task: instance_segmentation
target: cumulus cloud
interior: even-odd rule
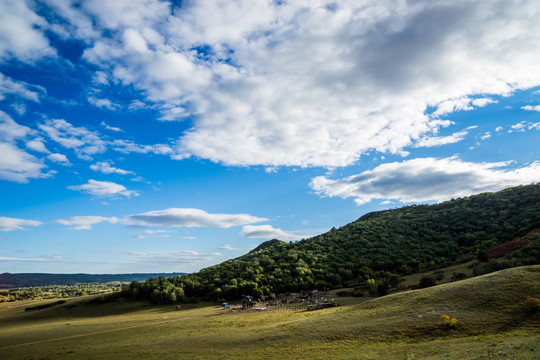
[[[540,130],[540,122],[534,123],[527,121],[522,121],[518,123],[510,126],[511,130],[508,131],[511,132],[516,131],[519,132],[524,132],[528,130]]]
[[[35,150],[42,150],[38,144],[39,138],[30,138],[34,136],[35,131],[25,126],[20,125],[14,121],[11,117],[2,111],[0,111],[0,179],[22,183],[28,182],[30,178],[42,178],[50,176],[52,173],[43,173],[42,170],[46,167],[41,160],[30,154],[18,147],[17,142],[21,140],[25,141],[28,148]]]
[[[8,231],[23,230],[27,230],[24,226],[32,226],[34,227],[42,225],[42,222],[34,220],[30,220],[17,218],[5,217],[0,217],[0,231]]]
[[[48,135],[50,139],[69,149],[74,150],[80,157],[89,159],[91,155],[104,152],[107,148],[107,143],[103,140],[101,138],[97,132],[91,131],[84,127],[76,127],[62,119],[55,119],[51,120],[47,120],[43,123],[37,126]]]
[[[25,82],[21,81],[17,81],[10,78],[1,73],[0,74],[0,100],[4,100],[7,94],[15,95],[21,98],[35,102],[39,102],[39,95],[44,92],[44,89],[38,86],[31,85]]]
[[[95,105],[96,107],[103,108],[114,111],[120,108],[122,107],[118,104],[114,103],[111,100],[107,99],[103,99],[97,98],[93,96],[89,96],[87,99],[89,103]]]
[[[9,115],[2,111],[0,111],[0,140],[11,141],[24,138],[33,133],[33,130],[28,127],[20,125],[13,120]]]
[[[44,35],[41,29],[46,28],[48,24],[46,20],[39,16],[29,7],[30,2],[14,0],[6,0],[2,2],[2,10],[0,13],[0,59],[5,60],[12,58],[31,63],[44,57],[49,56],[55,56],[56,52],[50,47],[47,39]]]
[[[63,154],[58,153],[54,153],[47,156],[48,159],[54,162],[59,163],[62,165],[66,166],[70,166],[72,165],[67,157]]]
[[[420,158],[401,162],[387,163],[359,174],[335,180],[322,176],[312,179],[310,186],[315,192],[322,196],[348,198],[352,197],[359,206],[374,199],[390,199],[405,202],[443,201],[456,197],[460,197],[482,192],[495,191],[514,186],[533,183],[540,181],[540,162],[535,162],[527,166],[511,169],[509,162],[487,163],[475,163],[463,161],[455,157],[441,159],[433,158]]]
[[[94,77],[95,95],[108,86],[126,87],[139,93],[131,108],[159,109],[161,121],[192,119],[189,130],[179,135],[176,145],[156,145],[142,146],[124,141],[110,146],[119,151],[165,154],[176,160],[194,156],[230,165],[264,165],[269,169],[280,166],[344,166],[354,164],[364,154],[373,150],[401,155],[403,148],[423,141],[444,125],[432,121],[456,111],[470,110],[497,102],[491,97],[511,95],[515,90],[540,86],[540,64],[538,60],[540,25],[540,8],[535,0],[516,2],[507,0],[437,2],[422,0],[413,3],[388,0],[371,0],[366,2],[334,1],[331,6],[321,1],[280,2],[243,0],[231,1],[184,1],[181,5],[155,0],[94,0],[75,5],[70,2],[50,1],[41,4],[49,23],[30,9],[27,2],[7,1],[9,18],[3,19],[0,43],[0,56],[32,60],[54,54],[42,32],[46,29],[66,39],[89,43],[82,57],[97,69]],[[77,146],[72,143],[81,137],[59,136],[84,158],[104,151],[105,146],[96,141]],[[99,107],[118,109],[114,101],[96,96],[87,99]],[[447,137],[430,140],[441,145],[457,139]]]
[[[42,169],[46,167],[41,161],[34,156],[25,152],[13,144],[0,141],[0,179],[22,183],[27,183],[30,178],[42,178],[50,176],[50,174],[43,173]]]
[[[36,138],[26,142],[26,147],[31,150],[42,153],[50,153],[50,152],[45,146],[44,142],[42,138]]]
[[[91,160],[93,155],[99,154],[103,153],[109,149],[123,153],[135,153],[165,155],[169,156],[174,159],[179,157],[182,158],[172,146],[167,144],[158,144],[146,145],[138,144],[130,140],[118,139],[110,140],[106,140],[99,132],[90,130],[85,127],[77,127],[62,119],[57,119],[53,120],[47,120],[37,126],[52,140],[69,149],[74,150],[77,155],[82,159]],[[118,128],[111,127],[104,122],[100,124],[105,128],[117,132],[123,131]]]
[[[530,105],[526,105],[526,106],[521,107],[521,109],[529,111],[535,111],[540,112],[540,105],[533,105],[535,106]]]
[[[110,174],[115,173],[123,175],[131,174],[135,175],[135,173],[134,172],[121,169],[111,166],[111,162],[104,161],[106,162],[97,162],[97,163],[90,166],[90,169],[106,174]]]
[[[255,223],[269,220],[265,218],[261,218],[246,214],[216,214],[208,213],[204,210],[189,208],[171,208],[164,210],[152,211],[140,214],[131,215],[124,217],[124,223],[131,226],[159,226],[182,227],[206,227],[229,228],[229,227]]]
[[[225,2],[186,2],[171,12],[164,9],[168,5],[151,2],[155,11],[135,14],[129,9],[135,23],[126,24],[125,15],[106,7],[85,6],[100,26],[114,28],[113,37],[96,41],[84,54],[85,59],[104,69],[123,84],[132,86],[163,111],[162,120],[179,120],[188,115],[193,115],[194,126],[180,137],[178,152],[185,156],[192,155],[231,165],[302,166],[343,166],[353,164],[363,154],[372,150],[400,154],[402,149],[435,130],[430,122],[434,118],[460,110],[469,110],[495,102],[485,95],[508,95],[517,90],[540,85],[540,65],[537,60],[540,9],[534,1],[522,2],[519,6],[507,1],[472,2],[466,1],[441,2],[419,1],[413,4],[387,0],[368,3],[337,1],[329,8],[318,2],[291,2],[283,3],[243,1]],[[437,109],[434,113],[426,112],[428,108]]]
[[[127,190],[125,186],[113,182],[103,181],[99,181],[91,179],[85,184],[73,186],[68,186],[68,189],[88,193],[88,194],[100,197],[112,197],[121,195],[127,197],[135,196],[139,196],[138,192],[131,190]]]
[[[129,140],[117,139],[110,142],[110,146],[116,151],[123,153],[137,153],[146,154],[169,155],[172,159],[177,154],[170,145],[164,144],[160,144],[146,145],[138,144]]]
[[[68,226],[75,230],[91,230],[93,225],[104,222],[115,224],[119,221],[116,217],[111,217],[111,218],[99,216],[76,216],[66,219],[62,219],[56,220],[56,224],[57,223]]]
[[[249,238],[277,239],[284,240],[297,240],[307,237],[304,235],[299,235],[284,231],[278,228],[275,228],[270,225],[247,225],[242,227],[242,235]]]

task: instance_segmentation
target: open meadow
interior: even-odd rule
[[[424,289],[404,292],[373,299],[357,298],[336,298],[343,306],[315,311],[291,308],[271,311],[231,311],[209,303],[155,306],[143,301],[134,302],[124,299],[118,299],[102,304],[91,302],[89,297],[70,299],[65,303],[47,309],[25,312],[25,308],[37,304],[30,301],[0,304],[0,351],[3,359],[139,359],[228,359],[261,357],[267,359],[289,358],[332,359],[436,359],[445,358],[478,359],[502,358],[517,359],[540,359],[540,312],[527,308],[524,303],[526,298],[540,296],[540,265],[509,269],[474,278]],[[442,314],[457,318],[457,324],[453,327],[439,323]]]

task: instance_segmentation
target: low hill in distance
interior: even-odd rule
[[[508,269],[473,278],[428,288],[408,291],[371,299],[355,298],[339,298],[343,306],[316,311],[305,311],[295,307],[271,311],[232,311],[208,303],[152,306],[145,301],[131,301],[120,298],[101,304],[85,299],[68,299],[66,303],[33,312],[24,312],[25,305],[0,304],[0,351],[5,359],[179,359],[245,359],[247,354],[254,358],[275,359],[382,359],[538,359],[540,311],[526,306],[525,301],[528,297],[540,297],[540,265]],[[443,314],[457,319],[455,326],[447,326],[439,321]]]
[[[318,236],[296,242],[285,242],[274,240],[264,243],[247,254],[186,276],[166,279],[151,279],[144,283],[133,282],[129,290],[130,296],[134,298],[143,297],[152,298],[156,303],[179,302],[183,296],[201,296],[211,299],[236,299],[245,294],[257,296],[263,294],[293,292],[301,290],[348,287],[355,287],[361,292],[377,293],[382,295],[399,286],[402,276],[446,267],[453,264],[467,262],[477,258],[485,262],[476,266],[475,275],[509,267],[540,263],[540,183],[507,189],[496,193],[485,193],[432,205],[417,205],[367,214],[352,223]],[[506,250],[489,251],[498,246]]]
[[[157,277],[161,276],[170,277],[185,275],[187,273],[140,273],[118,274],[61,274],[39,273],[19,273],[15,274],[7,273],[2,273],[0,276],[0,289],[6,289],[43,286],[56,285],[73,285],[81,283],[94,283],[123,282],[130,282],[134,280],[143,281],[151,277]]]

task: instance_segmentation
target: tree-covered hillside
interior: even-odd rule
[[[407,206],[403,208],[370,213],[347,225],[312,238],[290,243],[274,240],[265,243],[243,256],[186,276],[169,278],[149,279],[145,283],[133,282],[128,292],[133,297],[150,297],[156,302],[174,302],[185,296],[202,296],[232,299],[248,293],[254,295],[317,288],[334,288],[344,286],[378,286],[380,292],[397,285],[402,275],[443,267],[456,262],[469,260],[484,255],[486,249],[525,235],[534,229],[540,228],[540,184],[513,188],[494,193],[486,193],[432,205]],[[539,263],[540,236],[534,236],[514,252],[520,256],[507,255],[508,266]]]

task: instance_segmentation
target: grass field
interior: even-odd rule
[[[405,292],[374,299],[356,298],[336,298],[344,306],[309,312],[297,309],[258,312],[224,310],[213,304],[185,304],[178,311],[175,306],[156,306],[143,302],[132,302],[122,299],[106,304],[89,303],[88,298],[72,299],[65,304],[33,312],[25,312],[24,308],[36,303],[28,302],[0,304],[0,359],[236,359],[245,358],[282,359],[540,359],[540,313],[525,308],[524,301],[529,296],[540,297],[540,265],[504,270],[496,273],[425,289]],[[442,313],[458,318],[456,328],[445,327],[438,322]]]

